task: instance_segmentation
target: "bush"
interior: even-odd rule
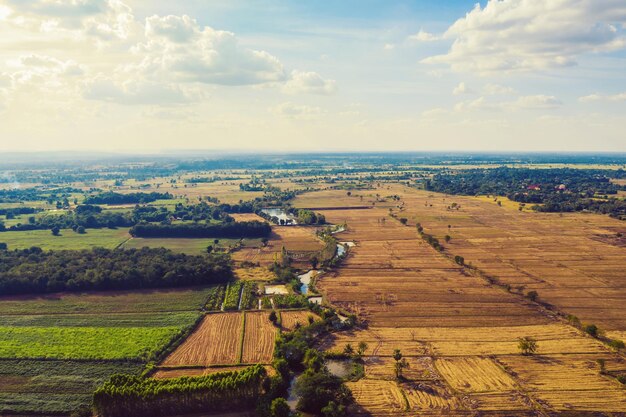
[[[585,332],[593,337],[597,337],[599,329],[598,328],[595,324],[588,324],[590,325],[586,325],[584,329]]]

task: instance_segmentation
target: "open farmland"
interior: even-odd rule
[[[269,312],[245,312],[245,329],[243,341],[241,363],[247,364],[262,363],[270,363],[272,359],[274,350],[274,344],[279,330],[269,320]]]
[[[308,324],[310,319],[319,320],[318,316],[312,312],[308,311],[299,310],[299,311],[280,311],[281,323],[282,329],[286,331],[291,331],[295,329],[299,325],[304,326]]]
[[[206,315],[200,324],[190,336],[173,352],[162,363],[166,366],[207,366],[214,365],[235,364],[239,363],[239,355],[243,325],[243,313],[216,313]]]
[[[153,359],[176,337],[186,328],[193,325],[197,319],[209,293],[207,288],[77,293],[64,293],[29,296],[0,297],[0,414],[11,413],[27,414],[34,411],[56,414],[75,410],[90,404],[94,389],[114,373],[139,373],[149,358]]]
[[[72,250],[91,249],[95,247],[103,247],[109,249],[113,249],[119,246],[129,239],[128,229],[124,228],[118,229],[90,229],[84,234],[80,234],[68,229],[61,230],[59,236],[53,236],[50,230],[10,231],[0,233],[0,242],[7,243],[9,249],[26,249],[35,246],[42,248],[44,250]]]
[[[260,264],[262,266],[267,266],[273,263],[276,257],[280,255],[283,247],[288,251],[293,254],[295,266],[305,266],[308,264],[308,258],[322,250],[324,246],[323,242],[318,239],[315,234],[315,228],[311,227],[291,226],[272,226],[272,233],[266,247],[245,247],[237,251],[232,254],[233,260],[241,262],[246,261]]]
[[[203,373],[202,369],[210,369],[223,366],[238,366],[242,364],[271,363],[273,356],[275,341],[280,330],[269,321],[269,311],[248,311],[244,312],[214,313],[208,314],[203,318],[200,324],[186,340],[160,364],[157,375],[170,377],[172,369],[179,369],[181,375],[194,375]],[[289,326],[285,329],[290,329],[295,326],[295,322],[301,320],[302,324],[306,323],[309,315],[316,315],[303,311],[285,311],[280,313]]]
[[[180,332],[177,327],[155,327],[136,328],[132,327],[116,328],[84,327],[0,327],[0,358],[44,358],[67,359],[146,359],[152,357],[172,340]]]
[[[213,238],[209,239],[201,238],[131,238],[123,243],[122,247],[129,249],[139,249],[143,247],[158,248],[162,247],[177,252],[195,255],[206,254],[208,245],[214,248],[222,248],[227,249],[231,246],[239,245],[240,239],[219,239],[219,243],[216,245]],[[261,246],[260,239],[242,239],[242,247],[256,248]]]
[[[419,204],[407,202],[398,217],[410,217],[410,226],[405,226],[390,216],[387,207],[360,210],[350,209],[321,211],[334,224],[347,222],[348,230],[338,235],[338,239],[357,242],[340,268],[318,280],[317,287],[331,303],[353,312],[368,323],[367,328],[332,335],[321,344],[324,349],[339,352],[348,343],[355,347],[361,340],[369,344],[365,354],[365,378],[350,385],[357,400],[354,414],[386,415],[420,411],[438,415],[452,411],[462,414],[478,411],[531,416],[538,410],[546,412],[563,411],[584,413],[592,411],[613,412],[626,410],[624,391],[613,378],[601,375],[594,363],[597,358],[603,358],[618,370],[624,369],[623,361],[599,341],[583,334],[553,313],[516,294],[512,294],[467,271],[422,241],[415,229],[415,220],[409,215]],[[400,349],[411,367],[405,372],[406,382],[395,382],[391,357],[395,349]],[[519,337],[531,337],[537,340],[538,353],[531,357],[520,356],[518,346]],[[336,201],[348,206],[352,198],[337,190]],[[562,383],[546,384],[551,379],[565,378]],[[421,221],[427,231],[431,217]],[[532,371],[535,363],[541,371],[541,375]],[[535,213],[514,213],[529,217]],[[551,364],[540,369],[542,363]]]
[[[537,291],[540,300],[556,306],[560,311],[577,316],[582,322],[595,324],[605,330],[626,331],[626,275],[624,269],[626,254],[617,237],[618,233],[626,234],[624,222],[601,215],[584,213],[527,213],[469,197],[448,196],[396,187],[407,205],[401,216],[409,219],[410,223],[420,222],[427,233],[433,234],[441,240],[447,234],[452,237],[450,243],[445,245],[452,254],[461,256],[491,276],[521,292]],[[453,202],[461,207],[457,210],[447,209]]]

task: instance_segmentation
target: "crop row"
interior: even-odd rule
[[[239,304],[240,294],[244,283],[241,280],[236,282],[230,283],[226,291],[224,303],[224,310],[228,311],[233,310],[238,310]]]

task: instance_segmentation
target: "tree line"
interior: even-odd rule
[[[446,171],[435,174],[432,179],[425,181],[424,185],[427,190],[451,194],[470,195],[486,195],[505,196],[511,200],[524,204],[535,204],[534,209],[538,211],[551,212],[569,212],[585,210],[607,214],[619,218],[626,218],[626,200],[617,197],[618,190],[626,190],[624,186],[611,182],[611,178],[626,178],[626,170],[576,169],[571,168],[553,169],[537,169],[500,167],[491,169],[470,169],[453,172]]]
[[[160,379],[131,375],[115,375],[94,393],[94,406],[99,416],[106,417],[147,416],[165,416],[208,411],[234,411],[252,408],[262,391],[262,383],[266,377],[266,372],[262,365],[254,365],[240,371],[219,373],[196,377],[182,377],[167,379]]]
[[[86,197],[83,202],[86,204],[104,204],[108,205],[129,204],[143,204],[153,202],[157,200],[173,199],[173,195],[167,192],[165,193],[152,192],[148,193],[139,192],[133,193],[120,193],[109,191]]]
[[[165,238],[212,238],[216,237],[225,238],[265,238],[269,236],[271,232],[271,227],[268,223],[257,221],[250,221],[246,222],[236,222],[216,224],[190,224],[186,223],[172,224],[151,224],[153,223],[138,224],[132,227],[129,232],[133,237],[152,238],[158,237]]]
[[[0,294],[46,293],[64,291],[115,290],[174,287],[222,283],[232,279],[231,261],[227,255],[219,254],[208,256],[193,256],[175,253],[164,248],[149,248],[122,250],[112,250],[101,248],[77,251],[42,251],[38,246],[29,249],[8,251],[0,249]]]

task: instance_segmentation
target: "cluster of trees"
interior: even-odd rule
[[[19,207],[15,208],[0,208],[0,215],[4,215],[7,219],[11,219],[21,215],[33,214],[41,210],[31,207]]]
[[[332,329],[339,320],[333,310],[316,307],[322,320],[311,322],[306,326],[301,326],[291,333],[281,334],[276,344],[274,366],[280,378],[278,386],[287,387],[288,383],[294,373],[300,373],[295,385],[295,392],[299,399],[296,407],[298,411],[316,415],[323,415],[329,417],[335,417],[346,416],[347,408],[353,401],[352,393],[344,384],[342,379],[331,374],[325,365],[323,354],[314,347],[320,337]],[[284,400],[277,398],[270,408],[261,404],[258,410],[260,415],[276,416],[275,411],[284,410]]]
[[[622,170],[574,169],[567,168],[559,169],[537,169],[500,167],[491,169],[471,169],[454,172],[444,172],[438,173],[424,183],[427,190],[452,194],[473,195],[494,195],[505,196],[514,201],[524,204],[543,204],[534,208],[539,211],[554,212],[580,211],[585,210],[603,213],[622,218],[626,215],[626,201],[615,197],[617,192],[626,188],[610,181],[613,178],[626,178],[626,171]],[[597,197],[604,197],[600,200],[593,198]]]
[[[163,248],[154,249],[148,248],[125,250],[113,250],[98,248],[92,250],[70,251],[42,251],[38,246],[29,249],[8,251],[0,251],[0,294],[45,293],[63,291],[107,290],[173,287],[222,283],[233,278],[230,260],[226,255],[194,256],[179,254]]]
[[[137,237],[152,238],[156,237],[175,238],[211,238],[215,237],[230,238],[267,238],[271,233],[271,227],[267,222],[253,221],[246,222],[235,222],[215,224],[191,224],[187,223],[177,224],[158,224],[142,223],[134,226],[128,231],[132,236]]]
[[[76,206],[74,210],[63,213],[56,212],[37,216],[29,216],[27,222],[18,223],[6,228],[0,221],[0,231],[12,231],[66,229],[81,230],[95,228],[107,228],[130,227],[142,222],[154,222],[169,224],[173,218],[185,221],[235,222],[229,213],[253,213],[256,209],[255,205],[248,202],[234,205],[226,204],[212,205],[202,202],[194,205],[186,205],[179,203],[171,210],[166,207],[159,207],[137,204],[131,212],[124,212],[104,210],[100,206],[91,204],[84,204]],[[8,219],[13,214],[19,215],[36,213],[34,208],[25,207],[17,209],[3,209]]]
[[[109,211],[103,211],[101,207],[92,205],[79,205],[72,211],[65,213],[54,213],[38,216],[30,216],[27,223],[20,223],[13,225],[5,230],[14,231],[57,229],[72,229],[76,231],[91,228],[104,228],[129,227],[138,222],[133,213],[124,213]]]
[[[417,231],[422,238],[424,240],[435,249],[439,251],[443,251],[444,247],[442,246],[437,238],[430,234],[426,233],[420,223],[417,223],[416,226]],[[454,260],[458,263],[459,263],[457,259]]]
[[[0,190],[0,203],[12,203],[28,201],[45,201],[52,205],[55,202],[66,201],[71,197],[71,193],[80,193],[82,190],[69,187],[62,187],[51,189],[46,188],[48,187],[33,187],[31,188],[23,188]]]
[[[321,214],[313,212],[313,211],[305,209],[299,209],[295,210],[295,214],[298,224],[311,225],[322,225],[326,223],[325,216]]]
[[[244,410],[252,407],[262,392],[262,385],[266,377],[266,371],[262,365],[254,365],[240,371],[219,373],[196,377],[183,377],[167,379],[159,379],[130,375],[115,375],[94,393],[94,406],[99,416],[106,417],[145,416],[167,416],[189,413]]]
[[[154,192],[146,193],[140,192],[123,194],[110,191],[86,197],[84,201],[85,204],[104,204],[108,205],[129,204],[143,204],[153,202],[157,200],[171,199],[174,197],[169,193],[162,193]]]

